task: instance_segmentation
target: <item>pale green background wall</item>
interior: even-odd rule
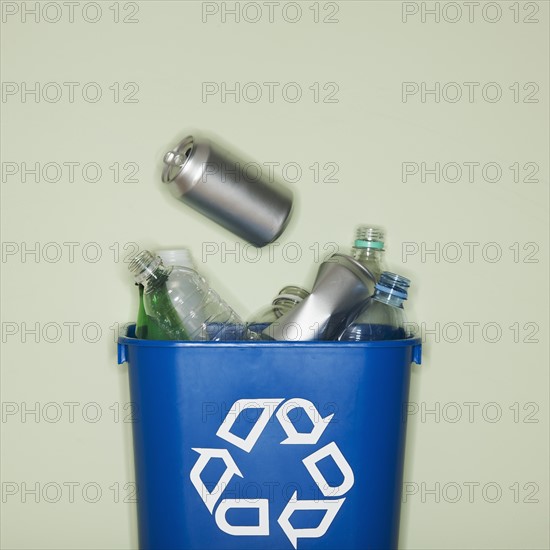
[[[548,548],[548,3],[480,3],[469,16],[467,4],[440,3],[440,20],[420,12],[435,2],[300,2],[300,17],[292,3],[281,1],[270,23],[268,7],[259,2],[261,21],[250,24],[256,6],[248,7],[239,24],[228,13],[222,21],[221,4],[194,2],[121,2],[79,3],[72,16],[62,2],[42,3],[40,15],[24,14],[36,3],[2,3],[2,272],[2,547],[7,549],[70,548],[136,548],[135,504],[123,502],[133,482],[130,424],[124,422],[128,397],[126,369],[115,367],[114,324],[134,318],[136,295],[124,262],[134,242],[143,247],[190,246],[213,285],[246,317],[287,282],[310,284],[319,258],[335,243],[347,248],[357,223],[382,224],[387,230],[387,257],[392,268],[414,279],[408,316],[424,326],[425,362],[414,371],[400,546],[404,548]],[[303,175],[293,186],[297,204],[294,219],[277,247],[265,248],[258,263],[247,263],[244,244],[172,199],[160,183],[159,168],[163,152],[191,128],[214,132],[261,163],[297,163]],[[258,83],[264,94],[258,102],[217,94],[202,98],[202,83]],[[436,183],[433,175],[401,177],[404,164],[458,163],[464,172],[456,183],[452,164]],[[402,95],[404,81],[412,89],[440,85],[441,96]],[[292,104],[280,91],[290,81],[301,85],[302,99]],[[37,83],[50,101],[20,91]],[[58,176],[55,164],[77,162],[73,182],[66,165]],[[279,82],[271,103],[264,82]],[[314,182],[313,163],[321,163],[321,181]],[[469,182],[466,162],[480,163]],[[41,174],[21,176],[38,162]],[[336,165],[335,182],[322,181]],[[420,254],[438,246],[440,256]],[[71,103],[67,82],[76,82]],[[203,10],[221,10],[203,20]],[[39,335],[24,334],[38,323]],[[38,256],[21,252],[38,246]],[[457,87],[462,89],[462,98],[453,103]],[[223,253],[240,246],[237,256]],[[498,88],[502,98],[489,102]],[[290,165],[283,175],[295,177]],[[246,87],[251,100],[256,87]]]

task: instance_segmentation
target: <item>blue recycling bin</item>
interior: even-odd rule
[[[118,342],[119,364],[127,362],[134,415],[133,432],[138,503],[139,546],[144,550],[198,549],[322,549],[345,550],[397,548],[406,425],[405,407],[408,400],[411,363],[421,364],[420,339],[357,343],[325,342],[177,342],[134,339],[132,329]]]

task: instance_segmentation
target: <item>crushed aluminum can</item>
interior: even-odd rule
[[[333,340],[341,332],[357,308],[361,306],[368,297],[372,296],[376,282],[375,277],[367,268],[350,256],[338,253],[333,255],[320,266],[313,288],[309,296],[298,304],[294,308],[264,330],[261,335],[269,340],[288,341]]]

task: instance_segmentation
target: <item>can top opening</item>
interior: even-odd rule
[[[178,175],[184,167],[191,155],[194,145],[194,141],[192,136],[189,136],[180,142],[176,148],[166,153],[163,160],[164,164],[162,175],[162,182],[167,183],[172,182]]]

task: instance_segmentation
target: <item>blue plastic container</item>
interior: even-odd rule
[[[140,548],[145,549],[309,549],[356,550],[397,548],[406,425],[404,409],[408,399],[411,362],[421,363],[420,339],[359,343],[325,342],[177,342],[140,340],[130,337],[119,338],[119,363],[128,362],[131,396],[135,412],[133,425]]]

